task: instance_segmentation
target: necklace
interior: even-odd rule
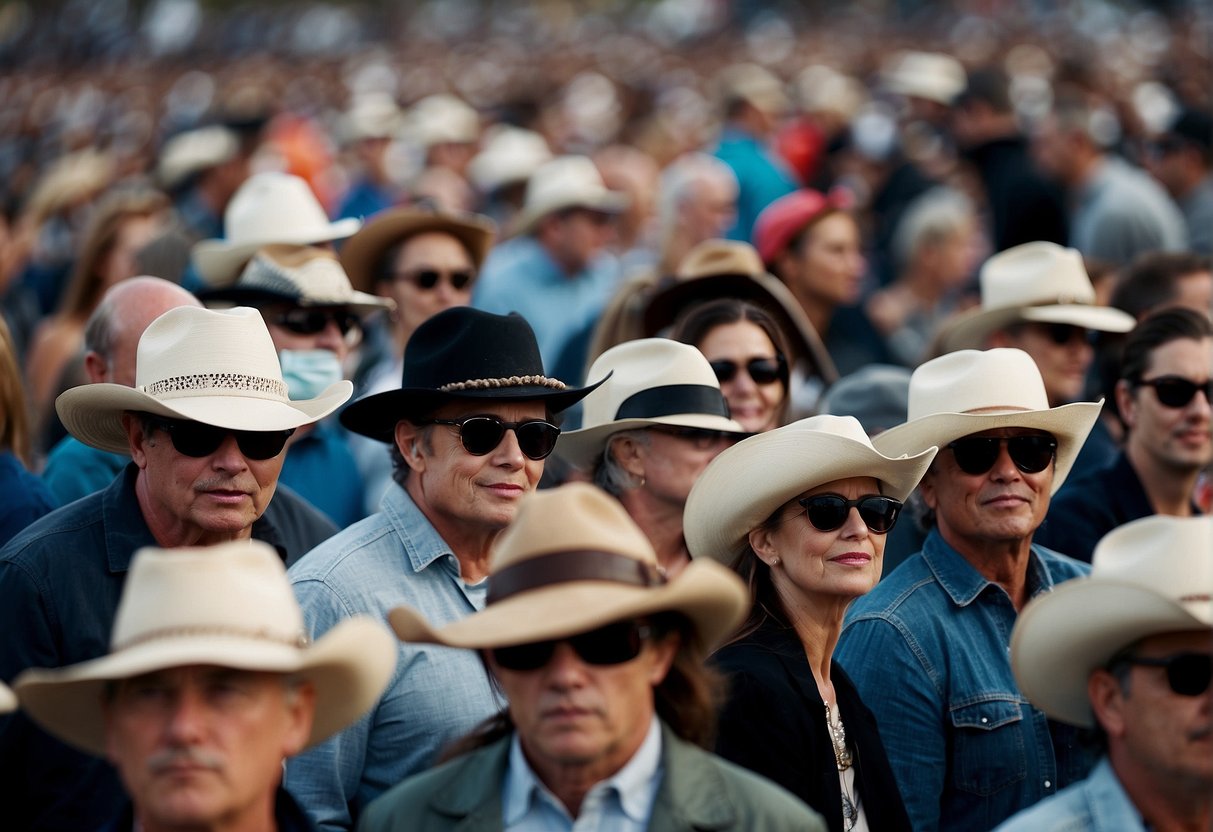
[[[844,830],[852,830],[858,822],[858,809],[848,787],[845,772],[852,767],[853,757],[846,743],[846,736],[840,713],[836,722],[833,718],[830,705],[826,703],[827,728],[833,748],[837,769],[839,773],[841,798],[841,810]]]

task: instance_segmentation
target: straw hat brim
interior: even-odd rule
[[[9,687],[0,682],[0,713],[8,713],[16,709],[18,702],[15,695]]]
[[[727,564],[744,548],[750,531],[764,523],[780,506],[809,489],[833,481],[857,477],[871,477],[882,483],[882,494],[904,501],[917,485],[936,454],[934,447],[920,448],[911,456],[892,458],[855,439],[822,432],[775,432],[758,434],[740,442],[718,455],[691,488],[684,515],[684,531],[689,552],[696,558],[709,557]]]
[[[175,667],[210,665],[245,670],[288,674],[313,682],[316,690],[316,710],[308,746],[315,745],[357,720],[379,698],[395,667],[397,646],[386,629],[369,618],[360,616],[341,622],[306,649],[230,636],[197,636],[151,641],[87,662],[61,669],[34,669],[23,672],[14,684],[24,712],[50,733],[97,756],[105,756],[106,746],[103,694],[108,682]]]
[[[608,581],[583,581],[560,583],[522,593],[492,605],[477,613],[435,631],[418,611],[406,606],[393,609],[387,617],[401,641],[439,644],[459,648],[486,649],[563,638],[598,628],[609,623],[665,612],[681,612],[691,620],[704,650],[712,649],[740,623],[750,605],[746,589],[733,573],[718,564],[699,562],[690,564],[673,580],[656,588],[627,586]]]
[[[554,453],[577,467],[588,471],[603,452],[610,437],[619,432],[636,429],[661,426],[694,428],[735,433],[742,437],[750,435],[739,423],[731,419],[711,414],[697,413],[687,413],[659,417],[626,419],[560,433]]]
[[[979,308],[965,311],[943,324],[935,338],[936,353],[941,354],[966,349],[983,349],[989,336],[999,330],[1021,321],[1070,324],[1092,330],[1117,333],[1129,332],[1135,325],[1135,318],[1116,308],[1079,304],[1058,304],[1042,306],[1018,306],[983,310]]]
[[[286,233],[275,235],[271,238],[261,238],[236,242],[224,239],[209,239],[198,242],[192,249],[192,257],[198,273],[204,283],[215,288],[229,286],[237,280],[243,267],[261,247],[274,244],[289,244],[308,245],[335,241],[351,236],[362,227],[362,220],[355,218],[344,218],[331,223],[325,229],[307,233]]]
[[[475,267],[478,271],[493,243],[496,227],[488,218],[473,214],[463,214],[455,217],[424,213],[408,209],[390,209],[371,218],[359,233],[350,238],[341,248],[339,259],[356,290],[372,293],[376,280],[376,267],[386,250],[399,241],[422,233],[433,232],[446,233],[457,239],[468,251]]]
[[[1059,441],[1051,493],[1055,493],[1065,481],[1086,438],[1098,418],[1104,399],[1098,402],[1080,402],[1043,410],[1010,410],[1002,412],[970,413],[938,413],[924,416],[889,429],[877,435],[873,440],[874,447],[881,452],[893,456],[916,453],[933,445],[942,449],[952,441],[975,433],[998,428],[1018,428],[1042,430],[1052,434]]]
[[[572,208],[581,208],[591,211],[607,214],[619,214],[626,210],[630,202],[626,194],[608,191],[593,197],[571,197],[567,199],[551,200],[543,204],[525,205],[510,227],[510,236],[518,236],[530,233],[541,219],[555,212]]]
[[[1170,632],[1213,629],[1213,619],[1198,617],[1182,605],[1138,584],[1098,578],[1080,578],[1063,584],[1028,604],[1020,615],[1011,637],[1011,665],[1020,690],[1029,700],[1052,718],[1081,727],[1095,727],[1087,691],[1090,672],[1105,665],[1117,651],[1142,638]]]
[[[232,430],[273,431],[290,429],[319,420],[333,412],[351,397],[354,388],[347,379],[333,383],[314,399],[291,401],[235,395],[182,396],[166,399],[157,398],[138,389],[111,383],[88,384],[69,389],[56,398],[56,410],[65,427],[75,438],[92,447],[120,454],[130,453],[128,437],[121,421],[125,411],[142,411],[163,417],[195,421]]]

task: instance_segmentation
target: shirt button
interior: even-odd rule
[[[981,717],[980,722],[983,724],[987,724],[989,720],[988,719],[987,717]]]
[[[1047,788],[1051,788],[1051,781],[1046,779],[1044,782],[1044,787]]]

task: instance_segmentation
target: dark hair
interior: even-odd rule
[[[1009,83],[1006,74],[996,66],[988,66],[975,69],[968,73],[966,87],[956,98],[955,105],[962,107],[978,102],[984,103],[994,111],[1001,114],[1009,114],[1014,112],[1014,107],[1009,94]]]
[[[1195,273],[1213,270],[1210,258],[1193,252],[1168,252],[1156,251],[1141,255],[1125,271],[1117,282],[1109,302],[1111,306],[1118,308],[1137,318],[1152,310],[1175,302],[1178,292],[1177,285],[1182,278]]]
[[[788,615],[774,587],[770,567],[759,557],[747,540],[743,548],[730,563],[730,567],[745,583],[752,602],[748,615],[725,643],[730,644],[741,641],[771,621],[785,628],[790,626]],[[783,504],[756,528],[771,530],[780,520]]]
[[[1153,352],[1165,344],[1182,339],[1201,340],[1213,337],[1213,323],[1207,316],[1187,308],[1169,308],[1148,316],[1126,337],[1121,363],[1120,378],[1131,383],[1140,382],[1149,365]]]

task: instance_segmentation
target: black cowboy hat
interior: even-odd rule
[[[406,344],[401,388],[360,398],[342,412],[339,420],[349,430],[383,442],[392,442],[396,423],[403,419],[416,421],[425,418],[441,406],[453,400],[542,401],[555,413],[574,405],[603,382],[580,388],[571,388],[560,381],[546,376],[535,335],[526,320],[517,313],[502,316],[466,307],[456,307],[438,313],[420,325]]]

